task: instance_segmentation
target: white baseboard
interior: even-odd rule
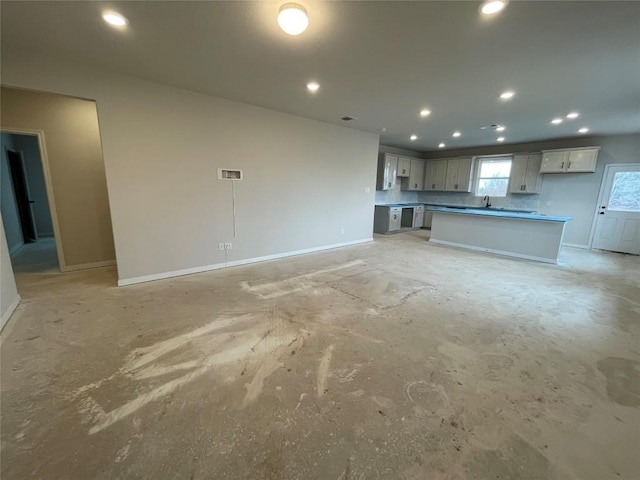
[[[16,309],[19,304],[21,300],[21,299],[20,295],[16,295],[16,297],[13,302],[8,309],[2,316],[0,319],[0,331],[2,330]]]
[[[587,245],[578,244],[568,243],[562,243],[562,246],[584,249],[589,249],[589,246]]]
[[[109,260],[107,261],[97,262],[81,264],[68,266],[68,265],[60,269],[63,272],[68,272],[86,269],[114,266],[116,265],[116,260]]]
[[[537,261],[546,263],[557,264],[557,260],[555,259],[534,256],[516,253],[474,246],[441,240],[430,239],[429,242],[434,244],[450,246],[458,248],[489,253],[516,258]]]
[[[305,249],[246,259],[191,268],[173,271],[165,272],[149,275],[118,280],[118,286],[124,286],[164,279],[199,273],[236,266],[244,265],[288,257],[344,247],[373,241],[373,237],[359,240]]]

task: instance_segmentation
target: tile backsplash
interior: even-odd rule
[[[454,205],[475,205],[482,206],[482,197],[476,196],[472,193],[442,192],[419,192],[417,201],[423,203],[440,203]],[[507,197],[491,197],[490,201],[492,206],[497,207],[508,208],[539,209],[539,195],[515,195],[507,194]]]
[[[407,203],[414,203],[419,201],[418,198],[420,192],[413,192],[401,191],[398,184],[396,185],[396,189],[383,191],[377,190],[375,196],[375,203],[379,205],[382,204]]]

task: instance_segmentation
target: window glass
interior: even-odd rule
[[[508,157],[501,157],[499,158],[489,158],[481,159],[479,164],[477,181],[476,196],[483,196],[487,195],[497,197],[503,197],[507,194],[510,175],[512,163],[512,159]]]
[[[612,210],[636,212],[640,211],[640,172],[615,172],[611,193],[608,204],[608,209]]]

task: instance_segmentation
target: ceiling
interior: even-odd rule
[[[27,53],[36,51],[170,85],[380,134],[382,143],[417,151],[434,151],[442,141],[448,149],[495,144],[498,136],[503,135],[507,144],[576,136],[579,128],[587,126],[590,134],[615,134],[640,132],[640,2],[594,1],[512,1],[503,12],[489,19],[479,14],[480,1],[352,2],[298,0],[309,11],[309,29],[295,38],[280,31],[275,19],[282,1],[193,2],[54,2],[2,1],[1,36],[3,53]],[[99,13],[111,7],[127,17],[130,25],[122,31],[105,25]],[[581,116],[554,126],[549,121],[575,110]],[[493,123],[507,126],[502,135],[479,127]],[[321,85],[315,95],[308,92],[305,85],[313,79]],[[517,92],[510,101],[499,100],[500,93],[509,89]],[[426,107],[433,113],[421,119],[419,111]],[[339,119],[347,114],[357,118],[347,123]],[[458,139],[451,136],[455,130],[462,132]]]

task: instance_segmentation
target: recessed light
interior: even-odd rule
[[[500,132],[505,131],[506,127],[502,126],[498,126],[497,128],[496,126],[496,131]]]
[[[417,135],[413,134],[415,135],[411,135],[410,138],[410,140],[413,141],[417,140],[418,136],[417,138]]]
[[[572,112],[568,114],[567,113],[566,118],[570,119],[574,119],[580,116],[578,112]]]
[[[512,98],[515,94],[515,92],[511,91],[504,91],[500,96],[500,98],[504,100],[508,100]]]
[[[563,121],[563,119],[561,118],[555,118],[550,122],[553,124],[557,124],[555,125],[562,123]]]
[[[504,142],[505,138],[506,137],[498,137],[497,140],[499,142]]]
[[[446,146],[444,142],[443,144],[442,142],[437,146],[440,148],[444,148]]]
[[[290,35],[298,35],[306,30],[309,22],[306,9],[301,5],[294,3],[287,3],[281,6],[277,19],[279,25],[284,32]]]
[[[579,133],[583,134],[588,132],[590,130],[586,127],[583,127],[578,130],[578,134]]]
[[[457,137],[456,138],[461,136],[461,132],[457,131],[455,131],[452,135],[453,137]]]
[[[102,13],[103,20],[112,26],[119,27],[123,27],[128,24],[128,20],[122,15],[117,12],[113,11],[106,11]]]
[[[430,115],[431,113],[431,111],[427,109],[424,109],[420,111],[420,116],[422,117],[426,117]]]
[[[320,85],[316,82],[309,82],[307,85],[307,89],[312,92],[316,92],[320,87]]]
[[[501,11],[507,6],[508,0],[488,0],[483,3],[481,7],[481,12],[485,15],[492,15],[497,13]]]

